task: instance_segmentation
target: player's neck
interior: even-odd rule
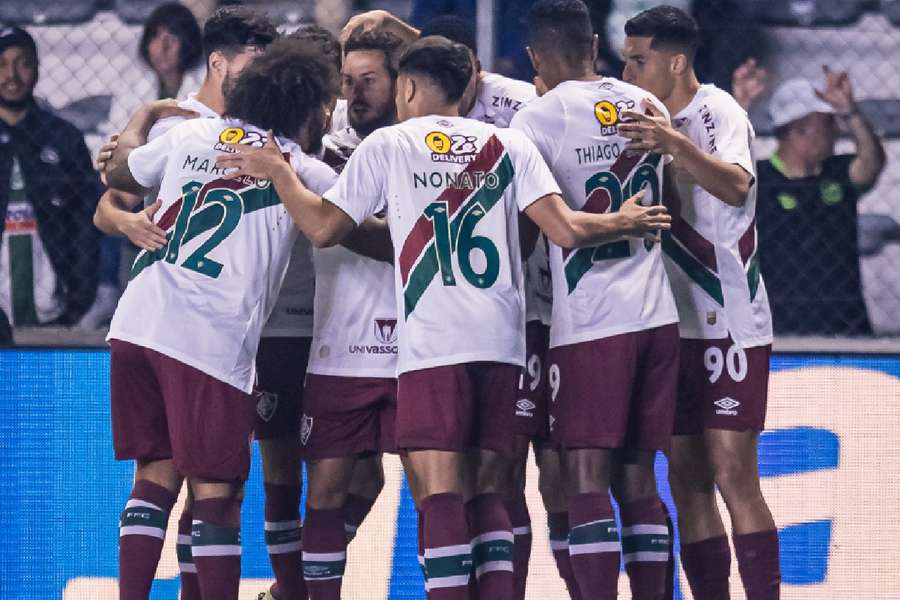
[[[676,79],[672,92],[664,102],[669,113],[674,116],[680,112],[690,104],[700,89],[700,84],[693,70],[690,73]]]
[[[225,107],[225,102],[221,84],[211,80],[208,76],[201,85],[195,96],[196,100],[203,104],[216,113],[220,115],[224,113]]]

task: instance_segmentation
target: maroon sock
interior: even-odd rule
[[[671,542],[662,503],[657,495],[630,502],[624,502],[620,504],[622,552],[626,570],[629,578],[633,600],[664,600],[668,586],[666,580]]]
[[[180,600],[201,600],[201,596],[198,577],[192,554],[192,524],[193,518],[192,509],[186,507],[181,514],[178,524],[178,536],[176,550],[179,568],[181,589]]]
[[[373,507],[375,500],[353,494],[349,494],[344,505],[345,529],[348,543],[354,539],[359,528]]]
[[[342,580],[345,571],[347,542],[343,509],[318,510],[307,507],[304,525],[303,570],[307,589],[311,600],[340,600]]]
[[[423,499],[420,506],[423,517],[423,538],[425,546],[425,568],[428,575],[428,600],[468,600],[468,585],[472,570],[472,556],[464,503],[461,495],[452,493],[432,494]]]
[[[299,511],[300,491],[300,484],[286,485],[265,483],[265,539],[270,559],[278,588],[279,600],[306,600],[307,592],[303,578],[301,528]]]
[[[466,506],[467,519],[471,536],[472,556],[477,583],[478,597],[487,600],[513,600],[515,585],[513,571],[513,541],[512,526],[501,496],[495,493],[476,495]]]
[[[781,580],[779,558],[779,542],[777,530],[773,530],[733,536],[736,557],[747,600],[778,600],[780,596],[780,584]]]
[[[730,600],[729,583],[729,578],[731,566],[731,550],[726,536],[722,535],[697,542],[681,545],[681,562],[694,598],[701,598],[705,600]]]
[[[527,577],[532,544],[531,520],[524,492],[513,499],[505,503],[506,509],[509,516],[514,537],[513,549],[514,587],[514,599],[519,600],[524,600],[525,596]]]
[[[617,585],[619,570],[621,547],[614,515],[608,493],[586,493],[573,496],[570,500],[569,520],[571,529],[569,535],[569,553],[572,566],[581,596],[593,600],[614,600],[617,595]]]
[[[165,537],[169,514],[178,495],[161,486],[146,480],[137,480],[134,485],[132,492],[120,519],[119,558],[119,597],[123,600],[144,600],[148,598],[159,560]]]
[[[673,522],[670,513],[666,504],[662,502],[662,509],[664,513],[670,541],[669,554],[667,562],[666,577],[667,584],[664,596],[665,600],[674,600],[674,581],[675,573],[674,546],[675,532]]]
[[[568,547],[569,523],[568,512],[559,512],[557,513],[548,513],[548,520],[549,536],[552,553],[560,576],[565,582],[571,600],[582,600],[571,564]]]
[[[232,498],[212,498],[193,501],[192,555],[197,572],[202,597],[220,600],[237,600],[241,575],[240,500]]]

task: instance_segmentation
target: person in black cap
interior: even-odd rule
[[[11,342],[10,326],[69,325],[76,323],[93,301],[97,286],[98,234],[92,225],[92,215],[101,188],[81,132],[74,126],[37,105],[33,94],[38,75],[38,59],[36,46],[30,34],[21,28],[0,24],[0,216],[3,220],[0,229],[0,341]]]

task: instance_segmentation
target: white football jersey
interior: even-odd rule
[[[307,371],[311,373],[347,377],[395,377],[397,368],[397,324],[393,265],[361,256],[341,246],[313,250],[316,274],[315,323],[312,347]],[[339,163],[343,156],[349,156],[361,141],[351,128],[346,127],[325,137],[326,156]],[[336,164],[339,171],[344,167],[340,164]]]
[[[468,118],[495,125],[501,128],[508,127],[512,119],[519,110],[536,97],[536,92],[533,84],[492,73],[483,73],[480,78],[475,103],[467,116]]]
[[[263,331],[263,337],[308,337],[312,335],[313,325],[313,301],[315,286],[315,278],[311,252],[311,243],[300,233],[295,242],[288,268],[279,296]],[[187,98],[179,102],[178,106],[198,113],[200,118],[219,118],[220,115],[198,100],[195,93],[190,93]],[[156,122],[148,133],[148,142],[163,134],[176,125],[186,120],[184,117],[170,117]]]
[[[681,336],[685,338],[712,339],[731,337],[744,348],[768,344],[772,341],[771,315],[765,286],[760,275],[757,247],[755,162],[752,153],[753,128],[745,112],[729,94],[713,85],[703,85],[689,104],[673,118],[673,125],[702,150],[726,162],[739,165],[755,178],[743,206],[735,207],[727,204],[692,182],[677,180],[681,206],[672,206],[673,226],[663,245],[666,265],[678,304]]]
[[[623,149],[627,140],[618,133],[619,114],[625,110],[640,110],[641,102],[646,100],[663,107],[649,92],[613,78],[605,78],[595,81],[566,81],[529,105],[514,118],[512,127],[523,131],[535,143],[562,187],[565,200],[572,209],[595,213],[616,212],[625,200],[642,189],[647,189],[643,204],[660,203],[664,157],[656,154],[637,156],[626,155]],[[550,242],[550,261],[553,284],[553,301],[550,347],[568,345],[656,327],[676,322],[678,318],[674,300],[663,265],[660,248],[637,238],[628,238],[590,248],[564,249]]]
[[[223,172],[215,166],[216,156],[224,151],[226,142],[262,145],[266,132],[234,120],[207,118],[183,122],[130,154],[127,162],[135,181],[147,188],[159,186],[162,205],[154,220],[167,234],[170,242],[158,252],[142,251],[133,264],[130,281],[113,316],[108,339],[119,339],[158,351],[249,393],[255,380],[254,362],[261,331],[275,302],[298,231],[270,182],[250,178],[222,179]],[[325,191],[336,179],[332,169],[303,153],[296,144],[286,140],[279,140],[293,167],[311,189]]]
[[[458,117],[427,116],[381,129],[368,136],[353,154],[335,186],[323,195],[358,223],[385,209],[395,250],[395,277],[398,313],[399,373],[438,366],[483,361],[524,364],[524,309],[523,276],[518,235],[518,212],[547,194],[558,193],[558,186],[535,148],[521,133]]]

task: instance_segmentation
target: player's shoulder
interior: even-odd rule
[[[494,73],[485,73],[481,78],[480,82],[482,93],[490,96],[492,100],[496,98],[498,105],[503,105],[502,99],[506,99],[518,101],[522,103],[526,103],[537,97],[535,86],[531,83]]]
[[[306,187],[318,195],[322,195],[333,185],[337,178],[337,174],[329,165],[315,157],[305,153],[297,144],[291,141],[278,140],[283,151],[289,153],[292,166],[300,177]]]
[[[748,120],[747,112],[744,109],[730,93],[712,84],[703,84],[698,92],[697,103],[696,109],[700,112],[709,111],[717,120],[724,119],[733,119]]]

